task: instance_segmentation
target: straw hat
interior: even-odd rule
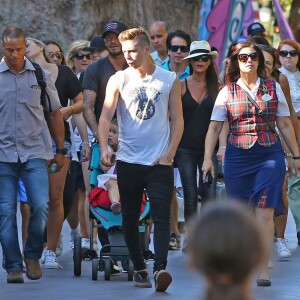
[[[190,48],[190,52],[188,56],[183,59],[186,59],[202,55],[208,55],[212,56],[212,60],[214,60],[217,58],[218,54],[218,52],[216,51],[211,51],[211,48],[208,42],[204,40],[200,41],[193,41],[191,44]]]

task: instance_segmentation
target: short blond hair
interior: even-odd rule
[[[90,42],[86,40],[77,40],[72,42],[68,50],[66,57],[66,62],[69,67],[75,72],[75,68],[73,60],[74,56],[84,48],[90,46]]]
[[[144,29],[143,27],[135,27],[137,28],[132,28],[124,31],[119,34],[118,38],[120,42],[123,42],[129,40],[133,40],[137,38],[140,43],[144,46],[150,46],[150,39],[147,33]]]

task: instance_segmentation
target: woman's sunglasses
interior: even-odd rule
[[[239,54],[238,57],[239,61],[243,62],[244,63],[248,61],[249,58],[249,56],[252,61],[258,61],[259,57],[257,52],[252,52],[254,53],[246,54]]]
[[[63,57],[63,53],[60,51],[58,52],[53,53],[55,52],[48,52],[47,55],[49,59],[53,59],[54,57],[54,55],[57,59],[61,60]]]
[[[192,61],[196,62],[200,61],[204,62],[208,62],[210,59],[210,55],[208,55],[204,54],[206,55],[202,55],[196,56],[191,58]]]
[[[73,56],[78,60],[83,60],[84,58],[84,56],[87,60],[91,60],[91,55],[89,54],[77,53]]]
[[[289,53],[291,57],[296,57],[298,54],[299,53],[295,50],[288,51],[286,50],[282,50],[280,51],[279,52],[279,56],[283,57],[287,57],[288,55]]]

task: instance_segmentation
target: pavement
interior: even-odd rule
[[[135,299],[161,299],[165,300],[200,299],[203,297],[204,289],[204,280],[192,267],[192,263],[186,254],[179,250],[175,251],[169,251],[168,270],[173,275],[173,282],[166,293],[157,293],[153,289],[143,289],[133,287],[133,283],[127,281],[127,274],[111,277],[111,281],[105,281],[103,272],[98,272],[98,281],[92,281],[92,266],[91,261],[84,261],[82,264],[82,272],[80,277],[73,276],[73,267],[72,252],[69,248],[69,228],[65,222],[63,229],[64,251],[59,260],[62,267],[58,269],[50,270],[43,270],[43,279],[36,281],[28,280],[25,275],[25,284],[6,284],[6,272],[2,269],[0,272],[0,300],[25,300],[88,299],[118,300]],[[300,249],[297,245],[295,226],[291,214],[289,214],[286,236],[288,240],[288,245],[292,252],[292,256],[290,260],[284,261],[278,261],[274,250],[272,260],[275,266],[271,271],[272,287],[257,287],[254,276],[252,285],[253,299],[258,300],[263,300],[267,299],[276,300],[285,300],[300,299]],[[153,262],[149,262],[148,267],[149,273],[152,273]],[[18,224],[20,221],[20,215],[18,212]],[[0,258],[2,261],[2,253],[0,253]]]

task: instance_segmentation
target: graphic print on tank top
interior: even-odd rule
[[[130,106],[132,106],[133,104],[136,113],[136,117],[141,120],[148,120],[152,118],[155,114],[155,103],[160,100],[160,95],[163,94],[156,89],[157,88],[146,86],[140,86],[142,87],[135,88],[128,93],[128,95],[130,99]]]

